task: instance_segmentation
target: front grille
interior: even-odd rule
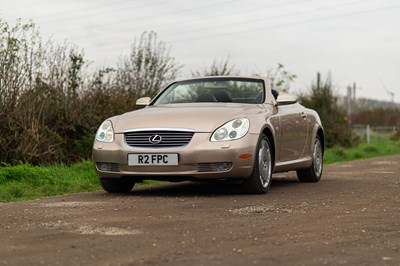
[[[179,147],[187,145],[191,140],[195,132],[185,131],[177,131],[161,130],[163,131],[157,130],[158,131],[151,130],[153,131],[141,131],[127,132],[123,135],[125,135],[125,140],[128,145],[132,147],[148,147],[152,148],[171,147]]]

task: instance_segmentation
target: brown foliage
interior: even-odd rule
[[[68,163],[90,157],[93,138],[97,128],[105,118],[134,109],[136,98],[141,95],[154,96],[162,84],[174,78],[180,68],[169,55],[164,43],[157,41],[155,33],[144,33],[133,46],[131,55],[122,58],[116,69],[104,68],[91,75],[85,72],[87,65],[83,53],[75,46],[68,43],[56,45],[49,41],[43,45],[33,23],[23,24],[19,22],[11,29],[6,22],[0,21],[0,162],[12,163],[25,162],[36,164],[45,164],[57,162]]]
[[[395,107],[391,108],[379,108],[360,110],[355,114],[353,116],[352,120],[354,124],[361,124],[373,126],[400,126],[400,110]]]

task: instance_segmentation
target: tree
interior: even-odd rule
[[[229,61],[229,57],[224,60],[219,61],[219,62],[215,59],[212,64],[208,68],[204,68],[204,69],[200,71],[196,71],[192,72],[192,76],[196,77],[213,76],[224,76],[239,75],[239,71],[236,70],[234,65],[232,65]]]
[[[164,84],[175,79],[181,67],[181,66],[176,63],[174,58],[169,55],[169,48],[167,48],[165,42],[157,40],[157,34],[152,31],[148,32],[144,32],[139,39],[135,39],[131,49],[130,55],[121,58],[116,71],[116,80],[119,86],[125,89],[132,100],[145,96],[154,97]]]
[[[30,22],[24,24],[18,19],[16,25],[12,27],[0,19],[0,117],[7,115],[3,112],[9,112],[14,109],[17,103],[19,95],[25,90],[31,89],[35,81],[35,76],[40,66],[39,59],[41,55],[38,51],[40,50],[40,39],[34,24]]]
[[[291,83],[297,78],[297,75],[293,74],[286,70],[283,64],[278,63],[277,67],[274,69],[269,69],[267,73],[267,76],[270,80],[272,89],[273,89],[284,92],[288,92],[290,88]]]
[[[21,115],[20,111],[21,106],[19,103],[22,95],[27,92],[33,90],[40,67],[41,53],[41,40],[33,22],[23,23],[18,19],[14,27],[0,19],[0,126],[0,161],[4,161],[9,162],[18,154],[21,147],[19,137],[25,133],[21,125],[28,128],[32,131],[37,127],[33,124],[28,125],[24,122],[28,117]]]
[[[326,147],[332,147],[338,145],[347,147],[352,145],[351,130],[348,123],[345,119],[345,116],[338,107],[336,103],[337,99],[334,95],[332,89],[332,80],[329,73],[326,80],[320,84],[319,90],[314,82],[311,86],[311,90],[310,94],[301,96],[299,100],[303,105],[316,111],[317,111],[321,119],[325,131]]]

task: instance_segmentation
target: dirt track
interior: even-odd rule
[[[104,192],[71,195],[18,203],[0,204],[0,264],[13,265],[232,265],[400,265],[400,155],[326,166],[322,180],[316,184],[300,184],[292,173],[276,176],[269,192],[265,195],[248,195],[238,194],[238,185],[191,183],[182,183],[148,187],[136,187],[131,195],[111,195]]]

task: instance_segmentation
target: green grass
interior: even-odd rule
[[[5,202],[18,201],[72,193],[96,191],[101,189],[91,161],[85,161],[71,166],[61,165],[57,165],[44,167],[32,166],[28,164],[22,164],[15,166],[9,166],[5,165],[0,167],[0,202]],[[400,141],[395,141],[385,137],[373,137],[370,144],[363,143],[356,147],[347,149],[340,147],[336,147],[326,150],[324,160],[325,164],[390,155],[395,154],[400,154]],[[147,181],[143,184],[156,183],[151,181]]]
[[[57,195],[80,192],[85,192],[99,190],[100,188],[94,169],[93,163],[89,161],[85,161],[71,166],[59,165],[44,167],[32,166],[28,164],[22,164],[15,166],[8,166],[0,167],[0,202],[4,202],[24,200]]]
[[[15,166],[0,166],[0,202],[8,202],[26,200],[59,195],[83,192],[88,192],[101,190],[94,168],[93,162],[89,161],[85,161],[71,166],[64,165],[44,166],[41,167],[28,164],[22,164]],[[150,184],[161,183],[157,181],[147,180],[140,184]]]
[[[389,137],[376,136],[371,138],[371,144],[363,143],[360,144],[356,147],[350,148],[336,147],[326,150],[324,157],[324,163],[327,164],[355,160],[364,159],[389,155],[400,154],[400,141],[391,140]]]

